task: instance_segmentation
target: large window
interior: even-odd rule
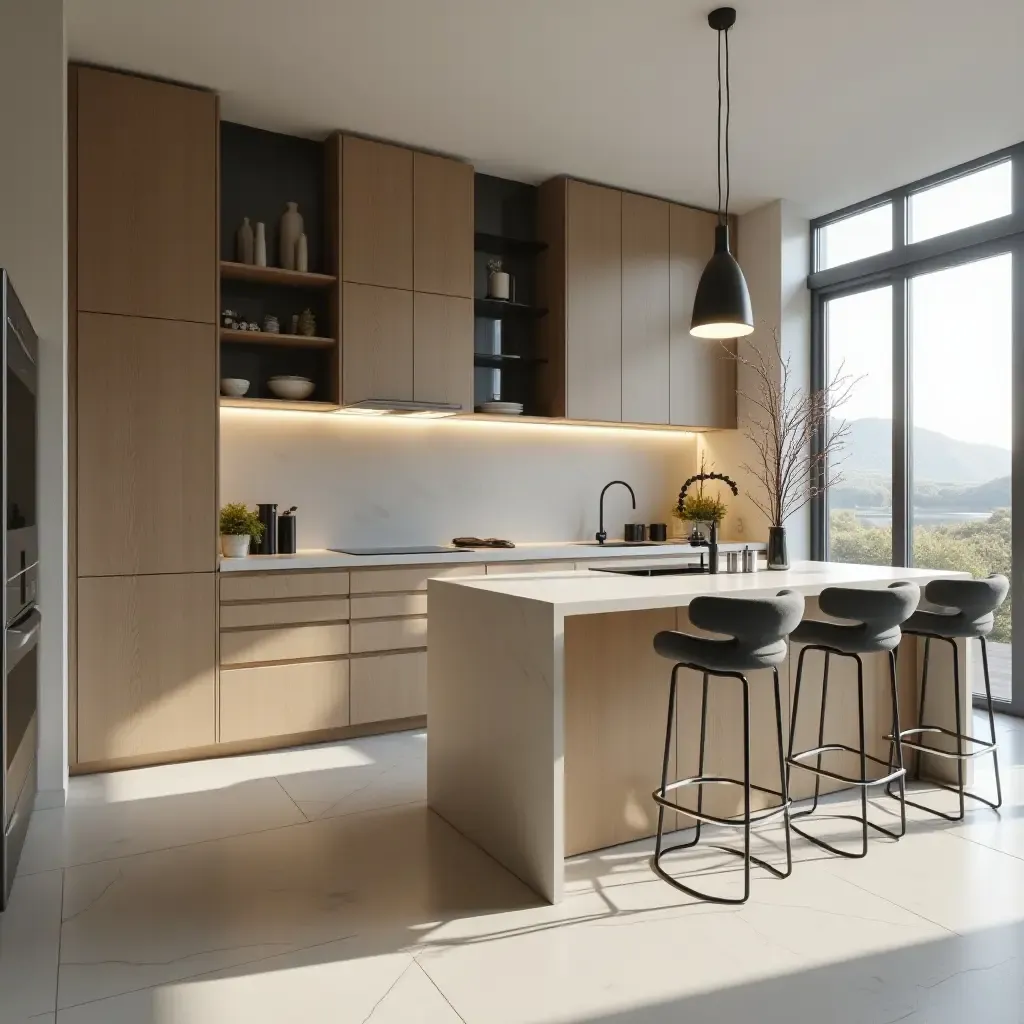
[[[997,571],[1013,577],[1012,461],[1014,396],[1024,409],[1024,359],[1014,364],[1013,350],[1024,351],[1024,316],[1014,313],[1024,294],[1024,209],[1014,208],[1014,177],[1024,175],[1023,146],[876,198],[813,223],[815,270],[809,280],[816,307],[814,346],[819,383],[841,366],[858,381],[841,414],[849,428],[842,468],[844,478],[817,507],[817,556],[845,562],[887,563],[966,571],[978,576]],[[1024,692],[1014,695],[1011,684],[1012,603],[1008,600],[998,615],[990,645],[993,694],[1024,714]]]

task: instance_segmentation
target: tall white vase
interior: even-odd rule
[[[302,215],[298,211],[297,202],[286,202],[286,212],[281,217],[279,233],[279,244],[280,266],[285,269],[296,270],[296,246],[304,227]]]
[[[254,260],[254,233],[248,217],[245,217],[237,232],[236,241],[236,258],[239,263],[252,264]]]
[[[254,259],[253,261],[256,266],[267,266],[267,256],[265,226],[264,222],[257,222],[256,227],[254,243]]]
[[[301,272],[308,272],[308,242],[306,233],[301,233],[296,244],[295,269]]]

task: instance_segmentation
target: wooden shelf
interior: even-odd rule
[[[220,396],[220,403],[221,407],[299,411],[326,413],[333,412],[341,407],[336,403],[313,401],[292,401],[270,398],[253,398]]]
[[[540,241],[520,239],[499,235],[477,232],[475,236],[475,251],[497,255],[534,255],[546,249],[546,243]]]
[[[265,345],[285,347],[308,348],[333,348],[336,344],[335,339],[326,337],[299,335],[261,331],[251,331],[226,328],[220,328],[220,340],[231,343]]]
[[[474,366],[498,369],[514,367],[520,367],[533,366],[548,361],[543,359],[504,353],[493,354],[474,352]]]
[[[483,317],[493,319],[503,319],[507,317],[538,317],[546,315],[547,309],[516,302],[496,299],[482,298],[475,298],[474,303],[474,312],[477,317]]]
[[[333,275],[287,270],[282,268],[258,266],[227,261],[221,261],[220,266],[221,276],[226,279],[248,281],[267,284],[308,289],[327,289],[337,282],[337,277]]]

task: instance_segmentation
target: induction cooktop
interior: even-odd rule
[[[357,556],[378,556],[424,554],[440,554],[457,553],[467,550],[449,545],[418,545],[411,546],[350,548],[346,549],[338,548],[329,549],[335,552]]]

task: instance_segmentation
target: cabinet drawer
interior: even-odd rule
[[[352,620],[417,615],[421,616],[427,614],[427,595],[423,593],[402,594],[353,597],[351,601],[351,616]]]
[[[351,623],[351,648],[353,653],[397,650],[405,648],[425,647],[427,642],[427,617],[413,618],[372,620]]]
[[[250,574],[246,572],[222,574],[220,584],[220,601],[268,600],[279,599],[345,596],[349,593],[349,572],[270,573],[266,574]]]
[[[351,659],[350,664],[350,700],[352,725],[426,715],[427,706],[427,655],[425,651]]]
[[[399,592],[408,592],[427,589],[427,581],[432,578],[437,578],[484,575],[486,567],[482,564],[455,566],[421,566],[399,569],[353,570],[351,574],[351,594]]]
[[[349,600],[344,598],[330,599],[303,599],[291,601],[247,604],[224,604],[220,610],[220,628],[256,626],[267,626],[338,621],[346,621],[349,616]]]
[[[226,669],[220,673],[220,742],[250,740],[344,727],[349,724],[349,664],[347,660],[325,661]]]
[[[557,572],[574,571],[574,562],[507,562],[487,565],[487,575],[504,575],[524,573],[551,572]]]
[[[345,623],[322,624],[269,629],[245,629],[220,633],[220,662],[222,666],[252,663],[332,657],[347,654],[349,649],[349,626]]]

